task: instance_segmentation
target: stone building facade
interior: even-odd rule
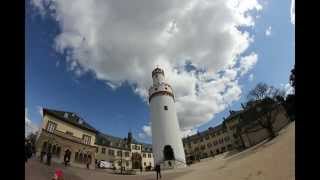
[[[120,169],[122,167],[126,169],[140,169],[140,166],[142,166],[143,170],[147,170],[149,168],[154,168],[154,162],[151,145],[147,144],[140,143],[133,138],[129,131],[127,138],[123,138],[115,137],[110,135],[99,133],[97,136],[96,147],[97,145],[96,154],[96,161],[101,161],[101,160],[110,162],[116,169]]]
[[[42,125],[41,130],[37,139],[36,146],[37,155],[39,158],[41,151],[49,152],[49,150],[52,154],[52,160],[59,163],[63,163],[64,159],[64,155],[67,150],[71,151],[71,157],[70,161],[72,166],[82,167],[86,167],[86,163],[89,161],[90,165],[89,168],[94,169],[95,167],[94,158],[95,160],[95,138],[97,131],[78,116],[75,113],[59,111],[47,109],[43,109],[43,121]]]
[[[222,124],[212,128],[210,127],[209,129],[203,132],[200,132],[192,136],[183,139],[183,142],[186,156],[186,160],[188,164],[189,164],[194,161],[195,161],[222,153],[233,149],[233,144],[231,140],[230,134],[227,131],[226,127]]]
[[[252,114],[253,110],[261,108],[264,106],[264,100],[259,100],[257,101],[251,102],[245,106],[242,105],[242,109],[238,111],[230,111],[230,115],[226,118],[225,118],[221,124],[213,128],[211,127],[207,130],[185,138],[183,140],[187,163],[189,164],[195,161],[222,153],[227,151],[236,150],[241,150],[252,146],[270,137],[270,134],[267,129],[261,126],[260,122],[262,117],[262,119],[267,117],[263,115],[255,119],[250,119],[248,115]],[[278,132],[285,126],[290,123],[290,120],[286,113],[285,109],[282,105],[274,101],[269,105],[274,107],[269,110],[271,112],[272,126],[274,132]]]
[[[140,169],[141,165],[143,169],[154,168],[154,162],[151,145],[138,142],[132,136],[129,132],[127,138],[120,138],[105,134],[98,131],[86,122],[79,116],[75,113],[43,108],[43,120],[41,129],[37,138],[36,145],[37,157],[39,157],[42,151],[46,152],[50,151],[52,154],[52,161],[59,163],[63,163],[64,159],[64,155],[67,150],[71,151],[70,165],[77,167],[86,168],[86,163],[90,162],[89,169],[95,169],[97,161],[104,160],[112,163],[113,167],[119,170],[121,166],[127,169]]]

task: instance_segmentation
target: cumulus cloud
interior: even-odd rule
[[[41,117],[43,116],[43,108],[41,106],[37,106],[38,113],[42,116]]]
[[[28,109],[26,107],[25,109],[25,136],[29,135],[31,133],[36,133],[34,132],[38,131],[39,127],[30,120],[28,113]]]
[[[252,75],[251,73],[248,78],[249,81],[253,81],[254,77],[253,73]]]
[[[291,0],[290,15],[290,19],[292,24],[294,25],[295,23],[295,0]]]
[[[280,88],[284,90],[285,94],[285,96],[288,96],[290,94],[294,94],[295,93],[294,88],[290,85],[292,84],[288,83],[286,84],[282,84],[281,83]]]
[[[189,130],[182,131],[181,136],[182,137],[184,138],[195,134],[197,133],[197,130],[195,129],[187,129]]]
[[[251,53],[250,55],[242,57],[240,61],[240,75],[242,75],[246,74],[249,70],[253,68],[253,66],[257,63],[258,57],[259,56],[255,53]]]
[[[270,36],[271,34],[272,27],[270,26],[266,29],[265,34],[266,36]]]
[[[147,103],[148,89],[152,83],[151,72],[156,65],[160,65],[165,71],[166,79],[173,87],[176,98],[176,104],[179,122],[182,131],[188,131],[205,123],[212,119],[216,113],[223,111],[226,105],[238,100],[241,94],[241,90],[238,81],[239,77],[248,72],[257,61],[257,56],[253,51],[249,56],[242,57],[244,53],[253,41],[253,36],[238,27],[253,27],[255,18],[250,12],[262,10],[262,6],[255,0],[173,0],[151,1],[136,0],[122,1],[79,0],[75,1],[57,0],[32,0],[33,4],[42,14],[46,14],[54,18],[60,26],[61,33],[56,36],[54,46],[57,51],[67,55],[66,59],[70,70],[76,73],[81,74],[92,71],[96,78],[103,81],[114,90],[125,82],[130,84],[135,92]],[[185,68],[187,63],[192,66],[193,70]]]

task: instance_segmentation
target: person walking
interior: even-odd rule
[[[43,162],[43,159],[46,153],[45,152],[43,148],[40,154],[40,162]]]
[[[25,163],[27,163],[28,159],[28,151],[27,142],[25,140]]]
[[[51,157],[52,155],[50,150],[48,150],[47,155],[47,165],[50,166],[51,164]]]
[[[91,158],[90,155],[87,159],[86,166],[87,164],[87,169],[89,169],[89,167],[91,160]]]
[[[142,175],[142,169],[143,171],[142,166],[142,165],[140,165],[140,171]]]
[[[155,167],[155,168],[157,175],[157,180],[158,180],[158,176],[159,176],[161,180],[161,169],[159,164],[158,163]]]

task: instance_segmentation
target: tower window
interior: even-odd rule
[[[164,110],[168,110],[168,106],[164,106]]]

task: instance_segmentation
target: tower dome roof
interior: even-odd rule
[[[158,67],[156,67],[152,72],[152,76],[154,76],[154,75],[159,73],[164,75],[164,70]]]

